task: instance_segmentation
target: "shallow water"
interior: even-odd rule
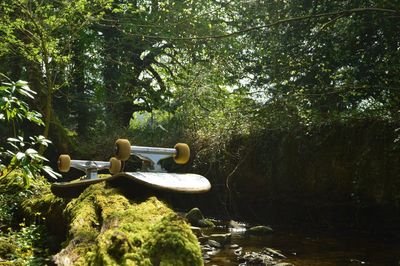
[[[380,265],[384,266],[395,265],[400,265],[400,241],[392,239],[374,236],[362,233],[332,232],[321,231],[317,232],[308,232],[284,229],[280,229],[267,236],[248,236],[241,231],[237,232],[233,231],[231,244],[236,244],[243,248],[243,252],[254,251],[260,251],[265,247],[273,248],[279,251],[288,258],[281,261],[283,262],[289,262],[295,265],[304,266],[363,265]],[[238,265],[239,263],[233,249],[229,249],[229,245],[217,252],[206,265]],[[227,232],[229,229],[216,229],[220,232],[223,231]]]

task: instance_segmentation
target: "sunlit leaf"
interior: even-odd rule
[[[15,154],[16,159],[20,161],[26,157],[26,154],[22,152],[17,152],[16,156]]]
[[[62,175],[54,171],[51,167],[47,166],[44,166],[42,169],[50,176],[55,179],[58,179]]]
[[[39,153],[34,149],[30,148],[29,148],[24,152],[28,155],[31,155]]]
[[[12,138],[7,138],[7,141],[10,142],[21,142],[21,140],[20,139]]]

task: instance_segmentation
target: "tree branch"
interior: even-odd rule
[[[161,91],[164,92],[167,90],[166,86],[163,80],[156,70],[150,65],[149,65],[147,69],[149,70],[149,71],[157,81],[157,82],[159,85]]]
[[[400,12],[396,10],[391,9],[379,8],[367,8],[356,8],[347,10],[332,12],[316,14],[309,15],[289,18],[285,19],[278,20],[274,22],[268,24],[251,27],[241,30],[235,31],[231,33],[216,35],[203,36],[181,37],[155,36],[135,34],[128,34],[133,35],[148,39],[174,40],[178,41],[193,40],[204,40],[219,39],[231,37],[253,31],[276,26],[289,23],[310,19],[335,16],[339,18],[343,16],[348,16],[357,13],[375,12],[379,13],[383,13],[398,14],[400,17]],[[127,34],[129,33],[123,32]]]

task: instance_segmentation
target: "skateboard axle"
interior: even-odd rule
[[[96,161],[75,160],[71,160],[71,167],[84,171],[86,175],[80,179],[94,179],[98,178],[98,170],[101,170],[110,168],[111,164],[110,162]]]
[[[172,148],[147,147],[144,146],[131,146],[131,154],[135,155],[142,159],[150,161],[151,163],[149,171],[160,172],[164,171],[161,166],[160,163],[161,160],[164,159],[174,156],[177,152],[176,149]]]

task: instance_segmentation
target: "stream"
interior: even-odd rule
[[[230,243],[219,249],[214,252],[210,252],[209,258],[205,260],[205,265],[261,265],[247,263],[240,260],[238,254],[242,254],[253,252],[259,252],[267,247],[277,251],[287,258],[280,258],[269,265],[279,264],[284,265],[311,266],[315,265],[320,266],[347,265],[380,265],[384,266],[393,265],[400,265],[400,241],[393,239],[374,236],[365,233],[361,233],[316,231],[305,231],[289,229],[279,229],[275,228],[273,233],[262,236],[254,236],[246,234],[244,229],[231,228],[227,227],[219,227],[212,229],[203,229],[203,232],[207,235],[215,233],[231,233],[231,239]]]

